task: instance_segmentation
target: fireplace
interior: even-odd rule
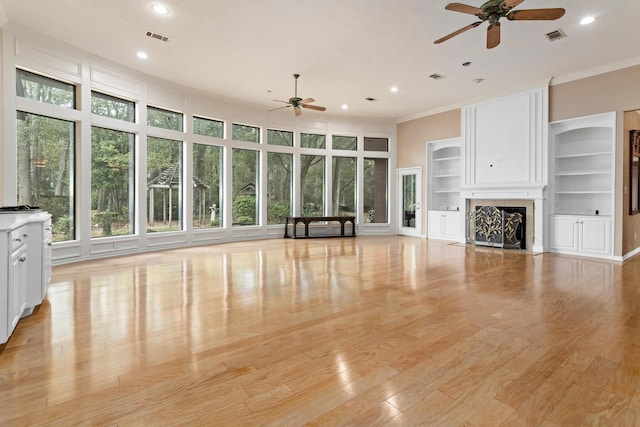
[[[509,249],[521,249],[523,250],[527,248],[526,240],[526,227],[527,209],[523,206],[506,206],[478,205],[468,212],[466,224],[467,236],[467,241],[471,244]]]

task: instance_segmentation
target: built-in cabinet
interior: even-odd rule
[[[461,162],[461,142],[459,137],[445,140],[431,142],[427,144],[427,163],[428,167],[427,184],[427,202],[428,206],[427,231],[428,237],[452,240],[459,240],[462,232],[461,225],[462,200],[460,196]]]
[[[42,302],[51,277],[51,223],[50,215],[45,213],[38,214],[0,214],[0,253],[3,260],[0,264],[0,344],[5,343],[11,335],[21,317],[32,312],[33,308]]]
[[[461,232],[460,227],[461,212],[441,211],[429,211],[428,213],[428,237],[449,240],[459,240]]]
[[[549,245],[551,251],[594,256],[611,257],[613,245],[613,222],[615,202],[615,184],[614,180],[615,162],[615,113],[605,114],[552,123],[550,127],[550,189],[549,193],[551,210],[550,215]]]
[[[557,215],[551,217],[551,226],[553,231],[551,234],[551,246],[554,251],[577,254],[606,256],[611,254],[611,219],[607,217],[585,216]]]

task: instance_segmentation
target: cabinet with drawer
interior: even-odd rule
[[[46,213],[34,213],[30,214],[0,214],[0,253],[3,257],[0,261],[0,344],[5,343],[13,332],[21,317],[32,313],[33,308],[42,302],[51,276],[51,216]]]
[[[8,227],[3,228],[0,238],[0,251],[5,255],[0,265],[0,343],[6,342],[18,323],[26,306],[27,280],[27,248],[28,234],[26,225],[15,223]]]

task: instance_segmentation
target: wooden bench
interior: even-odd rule
[[[288,216],[286,217],[284,238],[300,238],[323,237],[356,237],[355,220],[355,216]],[[309,224],[313,222],[329,222],[331,221],[336,221],[340,223],[340,235],[325,235],[309,236]],[[304,224],[304,236],[297,236],[297,224],[302,223]],[[345,235],[345,223],[351,222],[352,233],[349,235]],[[289,236],[288,227],[290,223],[293,225],[293,234]]]

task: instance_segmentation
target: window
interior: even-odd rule
[[[224,122],[216,120],[203,118],[194,116],[193,119],[193,133],[199,135],[204,135],[213,137],[224,138]]]
[[[267,143],[270,145],[288,146],[293,147],[293,132],[285,131],[273,130],[269,129],[267,132]]]
[[[37,206],[47,211],[52,215],[53,227],[53,240],[57,242],[75,239],[74,190],[75,156],[75,123],[19,111],[17,117],[17,204]]]
[[[92,127],[91,160],[91,238],[134,234],[134,213],[135,201],[134,182],[135,177],[134,168],[135,134],[96,127]]]
[[[333,157],[332,162],[332,203],[333,215],[355,215],[356,197],[356,159],[352,157]]]
[[[387,197],[388,177],[388,159],[384,158],[364,158],[364,181],[363,185],[364,193],[364,223],[388,223],[387,217],[388,205]]]
[[[135,122],[135,102],[122,99],[108,95],[93,91],[92,90],[91,99],[91,111],[93,114],[131,122]]]
[[[182,230],[183,169],[182,155],[183,143],[180,141],[154,137],[147,137],[147,213],[148,217],[147,232],[158,232]]]
[[[16,73],[16,84],[17,96],[70,109],[75,109],[76,104],[75,85],[56,80],[26,71],[17,68]]]
[[[303,216],[320,216],[324,214],[324,200],[325,178],[325,157],[317,155],[300,155],[300,172],[301,192],[300,197],[301,203],[300,210]]]
[[[357,137],[341,136],[332,136],[332,146],[334,149],[349,150],[357,150]]]
[[[215,228],[222,227],[222,205],[223,151],[222,147],[217,146],[193,143],[193,228]]]
[[[313,134],[301,133],[300,138],[300,144],[302,148],[316,148],[323,149],[325,148],[326,136],[324,135]]]
[[[183,131],[183,115],[180,113],[158,108],[157,107],[147,106],[147,124],[150,126],[167,129],[178,131]]]
[[[267,155],[267,200],[268,224],[284,224],[286,216],[291,216],[291,200],[292,194],[291,190],[292,182],[293,155],[286,153],[279,153],[269,152]]]
[[[260,128],[246,125],[235,124],[235,122],[232,126],[232,139],[238,141],[243,141],[256,143],[260,143]]]
[[[367,151],[388,152],[388,138],[380,138],[364,137],[364,150]]]
[[[233,225],[258,225],[258,204],[259,164],[259,152],[254,150],[250,150],[234,148],[232,152],[232,185],[233,189],[232,202],[232,219]]]

